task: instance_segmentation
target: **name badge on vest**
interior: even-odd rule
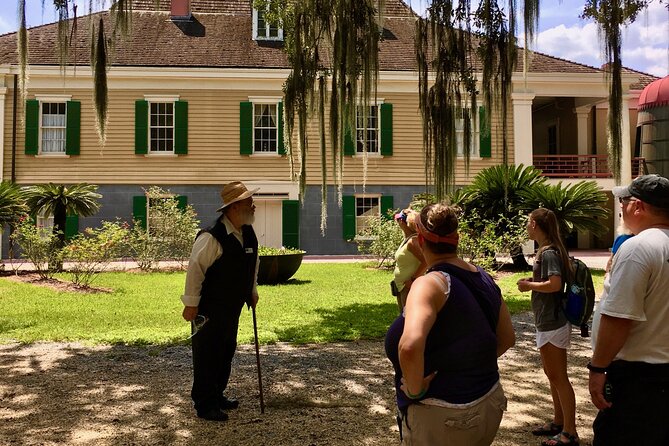
[[[254,252],[253,249],[254,248],[250,248],[248,247],[246,248],[245,249],[245,253],[250,254],[252,254]]]

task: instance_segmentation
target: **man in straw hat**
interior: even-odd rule
[[[613,188],[613,194],[618,200],[624,221],[635,236],[622,244],[614,256],[610,272],[604,282],[604,290],[593,319],[593,355],[589,365],[589,389],[592,401],[599,411],[593,425],[594,435],[593,446],[609,445],[669,445],[669,426],[667,415],[669,405],[669,179],[658,175],[645,175],[637,178],[628,186]]]
[[[183,316],[185,320],[193,322],[192,348],[194,380],[191,394],[198,417],[208,420],[225,421],[229,416],[223,411],[238,408],[238,401],[224,396],[231,370],[231,363],[235,352],[239,319],[244,303],[254,308],[258,300],[257,286],[258,240],[252,227],[255,209],[252,196],[258,189],[248,190],[242,182],[234,181],[225,185],[221,191],[222,205],[217,211],[223,213],[211,227],[200,231],[193,246],[186,277],[185,292],[181,299],[184,304]]]

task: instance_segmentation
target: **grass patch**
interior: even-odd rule
[[[112,289],[111,293],[88,294],[58,291],[35,285],[0,279],[0,342],[73,341],[91,343],[163,345],[188,342],[189,326],[181,317],[182,305],[180,301],[186,274],[181,272],[137,273],[111,272],[101,274],[95,281],[96,286]],[[390,271],[372,269],[356,263],[329,264],[307,263],[302,265],[293,279],[286,284],[259,287],[260,301],[257,312],[260,343],[284,341],[298,343],[338,341],[381,338],[397,314],[396,302],[389,292]],[[512,313],[529,310],[529,293],[519,293],[514,283],[527,273],[502,276],[498,282]],[[253,339],[251,312],[243,309],[238,338],[240,343],[251,343]],[[593,272],[597,289],[601,290],[603,271]]]
[[[531,272],[518,273],[503,275],[500,274],[496,281],[500,288],[511,314],[531,310],[530,301],[530,297],[531,293],[518,291],[516,284],[518,280],[531,276]],[[595,269],[591,269],[594,284],[597,296],[601,295],[603,287],[604,270]]]

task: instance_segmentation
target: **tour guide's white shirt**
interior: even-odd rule
[[[620,248],[614,257],[611,271],[604,282],[604,292],[593,318],[592,337],[592,347],[596,345],[601,314],[633,321],[629,336],[615,359],[653,363],[669,363],[669,229],[649,228],[626,241]]]
[[[197,307],[200,301],[202,284],[207,270],[223,253],[220,243],[209,233],[205,232],[198,237],[193,245],[186,276],[185,291],[181,300],[185,306]],[[243,238],[241,230],[236,229],[226,216],[222,216],[222,221],[226,228],[228,234],[232,233],[243,247]],[[258,259],[256,259],[256,269],[252,293],[257,294]]]

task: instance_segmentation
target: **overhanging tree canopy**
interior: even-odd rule
[[[292,70],[284,86],[286,130],[292,170],[303,193],[307,175],[305,159],[309,145],[307,138],[307,119],[315,114],[319,124],[319,145],[322,162],[322,230],[325,229],[328,174],[333,178],[341,199],[341,185],[344,160],[341,148],[347,129],[354,128],[356,108],[360,104],[365,114],[375,96],[379,70],[378,51],[381,35],[384,0],[254,0],[254,7],[267,9],[267,20],[281,21],[285,32],[285,47]],[[444,195],[454,180],[454,168],[457,151],[454,135],[456,119],[464,119],[465,146],[468,148],[480,94],[485,108],[499,112],[502,124],[502,160],[507,163],[507,114],[511,90],[511,78],[517,58],[517,1],[478,0],[430,0],[424,17],[416,17],[416,58],[419,75],[419,97],[423,123],[426,182],[433,185],[437,196]],[[620,179],[622,87],[621,26],[633,22],[640,11],[654,1],[669,5],[668,0],[584,0],[583,17],[593,19],[600,27],[610,80],[608,140],[612,171],[616,180]],[[112,30],[91,22],[91,61],[95,82],[94,100],[100,140],[104,142],[106,132],[107,92],[106,73],[113,54],[110,44],[116,35],[127,33],[131,27],[132,0],[111,0]],[[67,63],[68,48],[77,27],[75,0],[52,0],[59,17],[58,46],[63,64]],[[19,15],[18,49],[21,90],[25,92],[28,40],[25,25],[25,0],[17,0]],[[525,47],[532,40],[539,18],[540,0],[525,0],[521,5],[526,34]],[[326,103],[329,109],[329,126],[327,130],[325,117]],[[297,148],[291,147],[295,128]],[[69,21],[71,10],[76,20]],[[292,169],[294,159],[299,167]],[[468,166],[468,150],[464,162]],[[366,152],[362,163],[366,167]]]

